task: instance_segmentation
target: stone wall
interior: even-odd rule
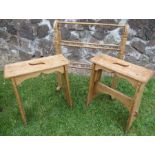
[[[31,59],[35,57],[39,57],[51,55],[54,53],[53,42],[53,19],[48,19],[44,20],[40,19],[24,19],[20,20],[12,19],[0,19],[0,69],[6,64],[16,62],[18,61]],[[123,24],[129,24],[129,29],[128,40],[126,46],[126,51],[125,60],[129,61],[133,63],[147,67],[155,70],[155,20],[138,20],[132,19],[128,20],[124,20],[116,19],[118,20],[92,19],[73,20],[75,21],[98,22],[110,23]],[[87,42],[98,43],[114,43],[118,44],[120,41],[120,36],[121,32],[119,28],[115,29],[110,28],[106,29],[97,28],[93,26],[77,26],[65,25],[62,30],[62,35],[63,39],[76,40]],[[89,59],[93,56],[97,54],[103,53],[106,51],[87,49],[70,48],[62,47],[62,50],[65,56],[69,59],[89,63]],[[115,52],[110,51],[105,53],[107,53],[111,55],[115,55]]]

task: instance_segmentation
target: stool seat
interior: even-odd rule
[[[122,75],[124,75],[128,77],[132,78],[143,83],[146,83],[152,76],[154,74],[152,70],[149,70],[143,67],[139,66],[133,64],[117,58],[106,55],[102,54],[104,55],[98,56],[96,56],[90,59],[91,62],[100,66],[104,66],[104,68],[108,68],[107,69]]]
[[[57,68],[61,66],[68,65],[69,63],[69,61],[61,54],[53,56],[52,56],[40,58],[30,60],[26,61],[19,62],[11,64],[6,65],[4,69],[4,77],[6,78],[10,78],[33,73],[36,72],[38,72],[50,69],[53,68],[51,69]]]

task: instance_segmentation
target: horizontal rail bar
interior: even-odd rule
[[[65,46],[75,47],[82,48],[87,48],[98,49],[109,50],[116,51],[120,51],[120,49],[116,48],[107,48],[100,46],[102,47],[100,47],[93,45],[85,45],[81,44],[81,45],[74,44],[70,44],[62,42],[60,44],[61,46]]]
[[[125,26],[124,25],[112,24],[98,23],[94,23],[80,22],[68,22],[58,21],[58,23],[63,24],[67,24],[80,25],[86,25],[99,26],[107,26],[116,27],[120,27],[124,28]]]
[[[100,93],[103,93],[108,94],[114,96],[117,100],[121,101],[124,106],[128,108],[127,109],[129,110],[130,113],[133,103],[133,99],[132,98],[127,96],[122,93],[107,86],[101,83],[98,83],[96,87],[96,91]]]
[[[108,46],[113,47],[111,46],[116,47],[121,47],[119,45],[111,44],[100,44],[90,43],[84,42],[72,41],[66,40],[61,40],[61,42],[67,43],[78,44],[82,44],[86,45],[84,44],[90,45],[103,46],[107,46],[110,47]]]

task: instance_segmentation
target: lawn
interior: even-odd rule
[[[21,120],[16,101],[12,88],[11,81],[3,79],[3,74],[4,73],[0,72],[0,135],[85,135],[151,135],[155,135],[155,79],[151,79],[146,86],[145,89],[140,108],[140,112],[138,117],[133,124],[133,125],[129,132],[125,134],[124,131],[129,113],[125,107],[116,100],[111,100],[109,96],[104,94],[99,95],[92,103],[87,109],[85,105],[86,100],[88,87],[89,77],[70,74],[69,76],[71,88],[71,93],[74,104],[74,108],[72,109],[67,105],[63,92],[57,92],[55,88],[56,88],[56,77],[54,74],[50,75],[42,75],[34,79],[30,79],[26,81],[20,85],[19,90],[21,94],[25,109],[28,123],[27,127],[24,127]],[[118,89],[126,94],[130,96],[134,94],[134,90],[130,84],[125,81],[121,80]],[[107,76],[104,80],[105,83],[109,84],[111,79]]]

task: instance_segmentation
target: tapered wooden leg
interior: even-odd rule
[[[102,70],[101,69],[96,71],[95,72],[94,85],[94,90],[92,96],[93,99],[97,94],[96,89],[96,87],[98,83],[101,79],[102,74]]]
[[[140,84],[142,85],[138,86],[135,94],[133,106],[131,110],[130,115],[128,119],[126,130],[127,132],[129,130],[133,122],[138,115],[139,108],[141,101],[145,85],[146,84]]]
[[[56,90],[59,91],[62,87],[62,79],[60,78],[62,78],[60,73],[59,72],[56,73],[57,75],[56,74],[57,78],[57,86]]]
[[[118,82],[118,78],[116,74],[115,73],[112,79],[112,83],[111,88],[116,89],[117,87]],[[115,99],[112,95],[111,98],[111,99]]]
[[[98,71],[95,71],[95,64],[92,65],[92,70],[90,78],[89,85],[88,93],[86,105],[88,106],[90,103],[93,97],[94,93],[95,77],[96,79],[95,75],[96,77],[96,72]]]
[[[17,86],[15,80],[16,79],[12,79],[12,83],[14,91],[17,101],[17,102],[21,116],[22,120],[24,125],[26,125],[26,118],[24,109],[22,103],[21,98],[18,92]]]
[[[62,74],[62,81],[65,93],[68,104],[72,107],[73,105],[71,97],[70,88],[70,86],[68,76],[67,66],[64,66],[64,74]]]

